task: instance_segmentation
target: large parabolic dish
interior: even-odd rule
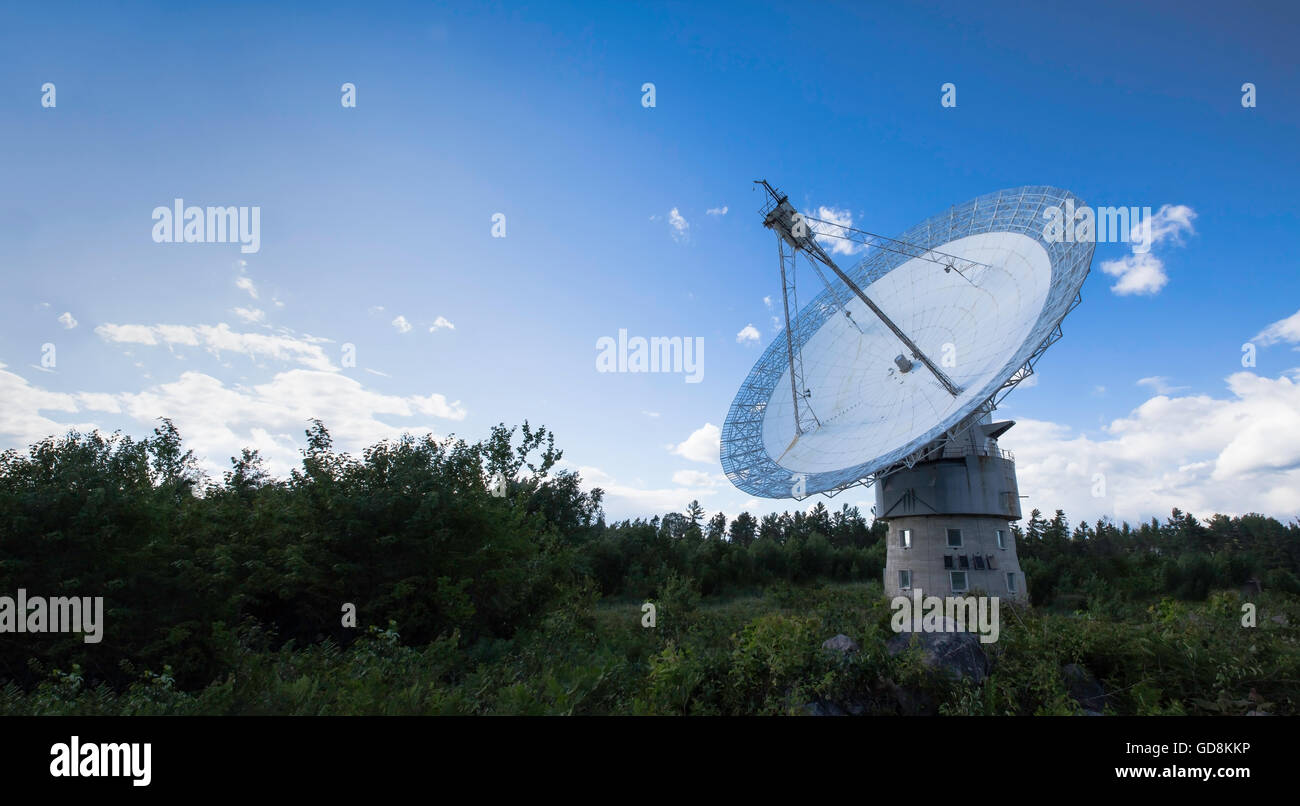
[[[925,458],[935,445],[989,413],[1004,393],[1032,373],[1035,360],[1059,337],[1062,319],[1078,303],[1094,250],[1092,239],[1048,241],[1044,236],[1048,209],[1061,207],[1063,220],[1085,204],[1067,190],[1029,185],[981,196],[926,220],[891,241],[909,249],[869,248],[865,258],[844,273],[918,349],[941,366],[957,393],[920,365],[907,371],[895,359],[908,353],[895,332],[841,281],[822,287],[811,272],[806,273],[820,293],[796,314],[791,310],[790,343],[783,332],[774,339],[746,378],[728,411],[720,439],[723,472],[740,490],[771,498],[795,497],[796,481],[805,494],[833,494],[852,485],[868,483]],[[791,344],[800,361],[802,396],[791,395]],[[961,272],[918,254],[929,251],[960,259]],[[815,427],[797,428],[795,405],[816,417]]]

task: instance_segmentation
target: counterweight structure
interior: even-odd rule
[[[1014,600],[1025,599],[1027,591],[1011,529],[1011,522],[1022,518],[1013,455],[997,446],[997,437],[1014,425],[1013,421],[993,422],[989,417],[946,444],[933,458],[893,473],[875,483],[875,515],[888,523],[884,592],[891,597],[913,591],[944,596],[970,592]]]

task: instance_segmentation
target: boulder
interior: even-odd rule
[[[1105,708],[1107,701],[1107,696],[1103,687],[1086,668],[1077,664],[1068,664],[1061,668],[1069,694],[1080,706],[1086,715],[1095,716],[1101,715]]]
[[[919,646],[923,663],[927,667],[956,678],[967,678],[980,685],[988,675],[991,666],[978,635],[974,633],[956,630],[956,624],[950,619],[945,619],[945,632],[900,633],[887,642],[887,650],[891,656],[900,654],[912,646]]]
[[[806,714],[812,716],[847,716],[847,712],[836,703],[819,699],[805,705],[804,709]]]
[[[837,635],[823,642],[822,649],[825,650],[837,651],[845,654],[860,651],[859,645],[846,635],[842,634]]]

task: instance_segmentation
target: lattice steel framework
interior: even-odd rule
[[[845,274],[867,291],[871,283],[914,257],[960,238],[991,232],[1017,232],[1037,240],[1049,255],[1052,271],[1051,286],[1038,320],[1013,355],[974,399],[920,436],[884,455],[867,458],[858,465],[830,471],[800,474],[807,494],[833,495],[856,485],[869,485],[895,471],[936,456],[946,442],[957,437],[986,414],[991,413],[1011,389],[1034,373],[1034,366],[1047,348],[1062,336],[1061,321],[1081,300],[1081,287],[1089,271],[1094,249],[1093,242],[1049,242],[1043,238],[1044,210],[1065,205],[1072,198],[1076,210],[1085,204],[1069,191],[1046,186],[1026,186],[983,195],[926,220],[896,238],[877,241],[895,248],[876,248]],[[725,474],[741,491],[768,498],[792,498],[794,470],[780,466],[763,446],[763,420],[767,405],[789,365],[791,346],[796,354],[841,306],[832,288],[825,288],[791,320],[790,334],[782,333],[768,347],[740,387],[730,407],[721,433],[721,462]]]

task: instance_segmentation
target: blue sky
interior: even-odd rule
[[[1030,12],[1015,4],[565,5],[553,4],[375,4],[365,7],[236,3],[200,10],[166,4],[10,5],[0,14],[0,258],[5,292],[0,298],[0,449],[77,425],[146,434],[156,416],[172,416],[215,474],[241,445],[259,447],[278,468],[293,461],[309,416],[321,416],[349,450],[405,430],[482,437],[492,423],[541,422],[555,431],[568,463],[607,490],[610,517],[658,514],[698,498],[708,511],[779,511],[789,502],[752,502],[722,478],[713,437],[740,382],[776,331],[763,297],[780,295],[771,233],[762,229],[751,179],[768,178],[804,209],[832,208],[865,229],[889,235],[978,194],[1031,183],[1066,187],[1093,205],[1171,206],[1187,223],[1152,250],[1164,285],[1124,294],[1102,267],[1130,254],[1125,244],[1099,244],[1083,299],[1030,387],[1016,390],[999,414],[1021,422],[1002,441],[1016,456],[1028,504],[1080,516],[1163,517],[1173,505],[1201,514],[1258,510],[1287,519],[1300,513],[1299,279],[1295,257],[1300,13],[1282,3],[1198,9],[1195,4],[1099,4]],[[259,205],[261,250],[243,255],[237,244],[155,244],[150,211],[179,197],[196,206]],[[597,373],[595,342],[624,328],[630,335],[703,338],[704,380],[689,385],[680,374]],[[1242,343],[1258,345],[1256,367],[1241,366]],[[1242,108],[1242,83],[1256,84],[1257,107]],[[956,108],[940,106],[943,83],[956,84]],[[356,108],[339,104],[344,82],[356,85]],[[56,84],[56,107],[41,106],[43,83]],[[491,237],[493,214],[506,215],[506,238]],[[827,501],[870,504],[868,489]],[[643,83],[655,84],[655,107],[642,106]],[[343,366],[344,344],[355,345],[357,367]],[[55,366],[42,366],[43,345],[56,346]],[[762,338],[737,340],[749,324]]]

